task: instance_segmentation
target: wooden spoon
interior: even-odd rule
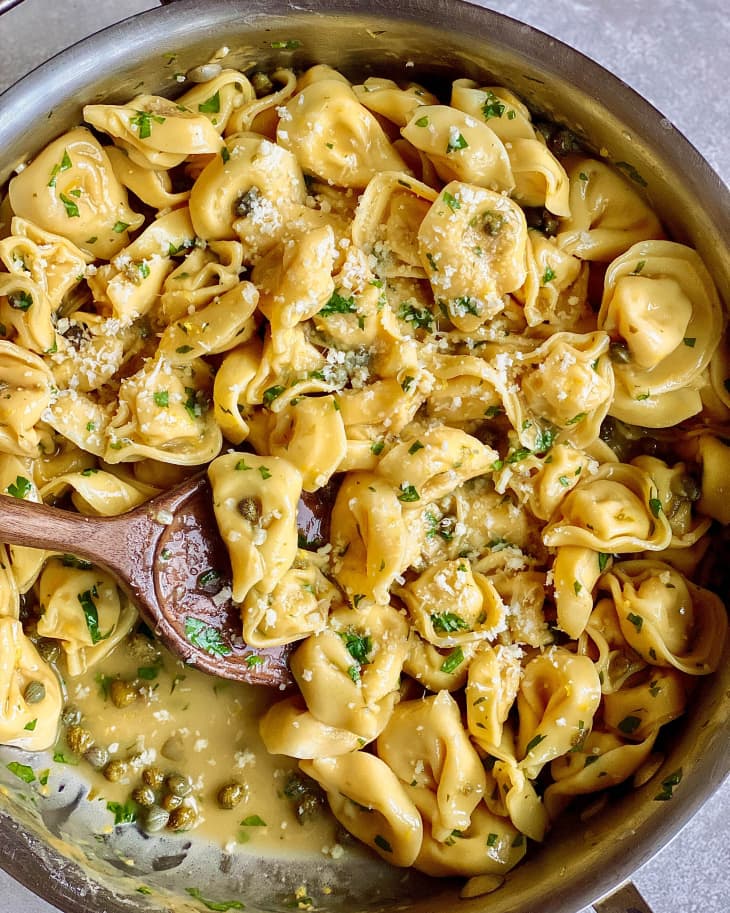
[[[77,556],[107,569],[125,589],[152,630],[170,651],[187,663],[218,677],[281,688],[293,682],[286,662],[292,645],[256,650],[243,642],[240,606],[231,600],[231,568],[227,550],[220,537],[213,512],[211,489],[207,477],[199,475],[130,512],[114,517],[91,517],[4,495],[0,496],[0,541]],[[320,510],[326,499],[305,495],[299,505],[299,536],[312,548],[325,543],[328,515]]]

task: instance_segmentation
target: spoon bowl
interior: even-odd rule
[[[257,649],[246,644],[242,639],[241,607],[231,599],[231,569],[227,549],[219,534],[213,510],[212,492],[206,475],[198,475],[130,512],[114,517],[90,517],[5,495],[0,496],[0,541],[75,555],[107,569],[126,591],[153,632],[170,651],[185,662],[218,677],[285,689],[293,681],[286,662],[292,645]],[[312,535],[321,536],[323,520],[317,516],[315,504],[300,503],[299,517],[300,534],[309,541]]]

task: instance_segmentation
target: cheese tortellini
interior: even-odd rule
[[[86,105],[85,122],[55,139],[10,180],[0,241],[0,495],[66,506],[88,516],[113,516],[137,507],[195,473],[208,472],[216,521],[231,565],[230,587],[216,570],[193,569],[232,610],[254,666],[271,649],[285,651],[296,687],[261,704],[260,737],[269,754],[286,756],[322,788],[335,819],[384,860],[431,875],[471,878],[463,897],[494,886],[545,836],[568,805],[618,784],[661,776],[663,727],[687,711],[696,679],[719,669],[727,637],[727,611],[712,589],[715,532],[730,521],[730,349],[720,297],[697,251],[669,238],[627,164],[595,157],[564,129],[537,119],[509,88],[457,77],[445,99],[419,84],[372,75],[356,85],[329,66],[245,73],[216,61],[199,70],[178,99],[142,94],[125,103]],[[79,693],[87,671],[106,687],[105,664],[139,642],[136,611],[107,573],[75,557],[0,543],[0,743],[31,751],[52,747],[65,699]],[[152,702],[156,671],[133,654],[140,690]]]

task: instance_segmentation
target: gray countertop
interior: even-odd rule
[[[481,4],[545,30],[597,60],[654,103],[691,141],[726,182],[730,179],[730,144],[726,141],[730,124],[725,88],[730,72],[730,27],[724,0],[550,0],[481,0]],[[727,913],[730,908],[730,871],[727,848],[730,844],[730,784],[729,780],[673,841],[637,872],[634,881],[656,913]],[[54,53],[90,33],[135,13],[158,5],[152,0],[27,0],[0,20],[0,91]],[[54,908],[35,897],[0,871],[0,909],[15,913],[56,913]]]

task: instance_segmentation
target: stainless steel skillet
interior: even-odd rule
[[[389,71],[395,75],[493,72],[535,106],[581,127],[597,148],[605,147],[613,161],[628,161],[648,182],[647,192],[679,238],[696,245],[711,267],[721,288],[727,288],[728,193],[688,143],[661,122],[660,114],[594,64],[544,35],[490,12],[454,2],[390,4],[321,4],[247,3],[180,0],[168,9],[146,15],[71,49],[0,100],[0,147],[3,151],[3,174],[77,118],[80,104],[95,97],[128,97],[141,79],[151,90],[175,90],[174,73],[200,62],[224,43],[232,49],[232,60],[291,61],[297,66],[323,60],[354,72]],[[726,771],[722,748],[727,742],[727,705],[722,702],[729,683],[718,678],[702,695],[690,725],[667,762],[666,772],[683,767],[683,781],[671,803],[654,803],[652,787],[626,799],[589,830],[582,825],[556,839],[533,862],[512,874],[505,888],[485,901],[458,902],[454,890],[440,884],[427,888],[427,900],[412,903],[410,910],[442,910],[574,910],[621,880],[665,841],[710,793]],[[68,909],[142,909],[146,901],[137,894],[131,906],[120,900],[78,900],[79,885],[58,864],[50,863],[63,878],[52,897]],[[244,873],[222,875],[215,896],[224,897],[243,883],[243,896],[250,910],[266,893]],[[352,891],[360,900],[348,910],[380,903],[366,880]],[[270,44],[297,39],[302,47],[292,51],[271,48]],[[414,70],[403,70],[404,60],[414,60]],[[173,65],[164,65],[173,52],[177,55]]]

